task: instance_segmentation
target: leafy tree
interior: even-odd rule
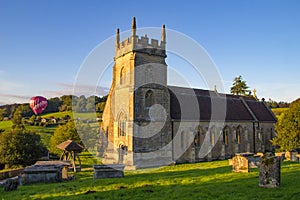
[[[248,92],[249,95],[251,92],[252,91],[248,90],[249,87],[247,86],[246,81],[243,80],[241,75],[237,77],[234,80],[232,87],[230,89],[230,93],[236,95],[241,95],[246,96]]]
[[[22,119],[22,116],[20,111],[16,111],[13,116],[12,121],[13,124],[12,129],[25,129]]]
[[[288,151],[292,150],[296,148],[300,148],[300,98],[290,104],[290,109],[282,113],[279,118],[275,128],[276,128],[277,136],[274,138],[272,140],[273,145],[277,145],[279,146],[281,151]]]
[[[48,99],[48,104],[46,108],[43,112],[44,113],[48,113],[57,112],[59,111],[59,107],[62,106],[63,102],[60,98],[56,97]]]
[[[82,144],[81,140],[77,132],[74,122],[70,121],[64,125],[60,125],[55,131],[53,136],[51,137],[50,142],[50,150],[52,153],[59,154],[61,153],[61,150],[56,147],[59,144],[67,140],[72,140],[79,144],[83,145]]]
[[[77,121],[76,124],[77,130],[80,137],[86,149],[87,149],[90,151],[96,150],[99,140],[99,127],[91,126],[87,123],[84,123],[80,121]]]
[[[0,109],[0,120],[3,120],[3,118],[8,116],[7,108],[5,107],[4,107]]]
[[[98,98],[95,96],[91,96],[87,98],[86,101],[86,111],[89,112],[93,112],[95,111],[95,107],[96,101],[100,98]]]
[[[61,106],[59,107],[59,111],[71,111],[72,109],[72,98],[76,97],[75,96],[69,95],[65,95],[61,97],[60,98],[62,102],[63,102]]]
[[[103,113],[106,103],[107,102],[100,102],[96,104],[96,112]]]
[[[85,112],[86,110],[86,99],[84,95],[82,95],[78,98],[79,97],[73,97],[73,110],[76,112]]]
[[[47,150],[41,141],[40,136],[32,132],[26,130],[24,129],[16,128],[9,131],[5,131],[5,132],[1,134],[0,141],[0,163],[5,164],[9,167],[16,165],[21,165],[26,166],[34,163],[47,152]]]

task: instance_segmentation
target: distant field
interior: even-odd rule
[[[289,109],[290,108],[272,108],[273,113],[278,117],[285,111]]]
[[[258,188],[258,170],[252,168],[250,173],[234,173],[232,172],[227,160],[222,161],[206,162],[191,164],[181,164],[179,165],[125,172],[125,178],[97,179],[93,180],[93,170],[77,172],[75,181],[46,184],[41,183],[21,186],[15,191],[9,192],[5,192],[0,187],[0,197],[5,200],[22,199],[105,199],[115,199],[130,200],[151,199],[155,200],[176,199],[184,200],[205,199],[220,199],[224,200],[233,199],[237,200],[242,199],[300,199],[299,187],[300,189],[299,168],[300,164],[296,162],[283,162],[281,166],[281,184],[279,188],[274,189]],[[89,168],[97,161],[89,159],[88,164],[84,166]]]
[[[59,112],[44,114],[41,115],[42,118],[48,118],[52,117],[57,118],[62,118],[67,115],[69,115],[72,119],[73,117],[73,115],[71,111],[66,111],[64,112]]]
[[[33,126],[25,125],[26,130],[30,130],[40,135],[42,141],[48,149],[50,146],[50,139],[58,125],[56,125],[49,127],[37,126]],[[62,118],[68,115],[73,119],[73,114],[71,111],[67,111],[65,112],[60,112],[52,113],[41,115],[42,118],[48,118],[52,117],[57,118]],[[96,113],[75,113],[74,116],[83,120],[96,120]],[[11,121],[0,121],[0,129],[8,130],[11,129],[12,125],[13,125]],[[100,123],[94,122],[89,124],[93,127],[98,127]]]
[[[52,113],[41,115],[42,118],[48,118],[52,117],[57,118],[62,118],[67,115],[69,115],[73,120],[73,117],[84,119],[94,119],[99,115],[101,114],[92,112],[84,113],[74,113],[74,115],[72,111],[66,111],[64,112],[58,112]]]
[[[36,133],[40,135],[42,141],[48,149],[50,146],[50,139],[54,132],[57,127],[58,126],[51,127],[33,126],[24,125],[27,130],[31,130],[31,131]],[[11,121],[0,121],[0,129],[9,130],[10,130],[13,124]]]
[[[0,121],[0,129],[2,129],[7,130],[11,128],[12,124],[12,122],[10,121]]]

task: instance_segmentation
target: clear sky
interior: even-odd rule
[[[71,94],[73,83],[80,66],[90,51],[100,43],[115,34],[117,26],[123,31],[130,29],[132,16],[137,17],[137,27],[160,27],[163,23],[168,28],[181,32],[192,38],[205,48],[217,66],[225,85],[225,91],[228,92],[234,78],[240,74],[252,90],[256,87],[258,98],[271,98],[277,101],[292,101],[299,97],[300,91],[300,82],[299,78],[300,66],[300,1],[273,1],[235,1],[231,0],[225,1],[139,1],[129,0],[115,1],[41,0],[29,0],[25,1],[7,0],[0,0],[0,104],[19,102],[28,102],[31,96],[42,95],[47,97],[60,96],[64,94]],[[177,65],[169,56],[168,62]],[[176,85],[176,81],[169,84]]]

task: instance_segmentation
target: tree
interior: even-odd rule
[[[246,81],[242,80],[242,76],[241,75],[237,77],[235,77],[233,84],[233,85],[230,89],[230,93],[236,95],[241,95],[246,96],[248,92],[249,95],[251,91],[247,89],[249,88],[246,83]]]
[[[277,145],[279,146],[281,151],[290,151],[296,148],[300,148],[300,98],[290,104],[290,109],[282,113],[279,118],[275,128],[278,135],[274,138],[272,140],[273,145]]]
[[[22,121],[22,116],[20,111],[16,111],[13,116],[12,120],[13,124],[12,129],[25,129],[24,125]]]
[[[26,166],[34,163],[47,152],[46,147],[42,143],[39,135],[24,129],[16,128],[2,133],[1,132],[0,143],[0,163],[11,167],[15,165],[21,165]]]
[[[3,118],[8,116],[7,112],[8,114],[7,109],[8,108],[4,107],[0,109],[0,121],[4,119]]]
[[[79,144],[83,145],[82,144],[81,140],[77,132],[74,122],[70,121],[65,124],[66,125],[61,125],[54,131],[54,135],[51,137],[50,142],[50,150],[52,153],[59,154],[61,153],[61,149],[60,151],[56,146],[61,143],[67,140],[72,140]]]

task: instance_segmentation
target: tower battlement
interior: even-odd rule
[[[116,39],[116,57],[122,56],[129,52],[134,51],[142,52],[143,53],[159,55],[165,57],[166,57],[165,49],[166,47],[166,40],[165,25],[162,26],[162,30],[161,41],[154,39],[150,38],[146,35],[139,37],[136,33],[136,25],[135,18],[133,18],[132,25],[132,32],[131,36],[124,40],[120,42],[119,28],[118,30],[117,28]]]

